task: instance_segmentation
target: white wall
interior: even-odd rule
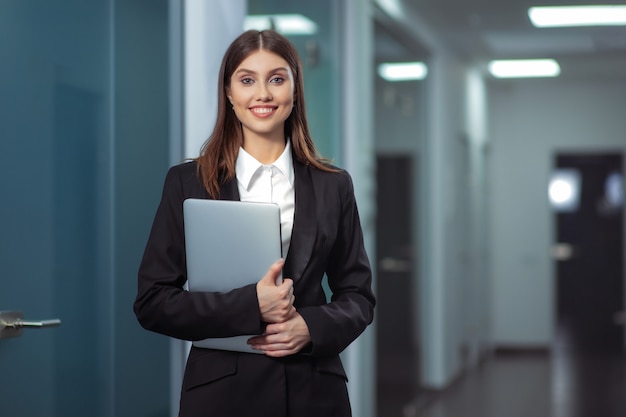
[[[547,187],[553,156],[556,151],[587,150],[607,150],[626,151],[626,82],[603,80],[587,82],[536,79],[512,81],[491,81],[488,88],[491,145],[489,149],[491,194],[489,200],[491,214],[488,226],[490,233],[491,268],[493,309],[491,314],[493,322],[492,339],[495,346],[549,347],[553,339],[555,296],[552,263],[549,253],[553,237],[553,224],[547,198]]]
[[[443,388],[449,385],[462,370],[476,361],[479,349],[486,343],[487,323],[481,309],[487,302],[487,280],[483,273],[484,256],[474,245],[483,239],[479,233],[480,203],[485,189],[479,185],[484,181],[483,161],[480,157],[480,150],[485,140],[485,104],[481,97],[481,77],[475,74],[471,75],[468,65],[441,48],[429,62],[430,80],[427,111],[429,128],[423,154],[424,166],[422,173],[422,218],[420,224],[422,228],[420,259],[422,264],[421,275],[422,330],[424,345],[423,365],[425,370],[423,383],[431,388]]]
[[[467,208],[468,238],[466,252],[464,259],[467,266],[465,277],[465,293],[467,294],[464,311],[465,329],[464,341],[466,350],[464,359],[469,367],[476,365],[485,351],[490,348],[491,311],[490,288],[491,284],[488,272],[488,247],[487,222],[489,210],[487,200],[487,157],[486,150],[489,142],[486,82],[480,68],[469,68],[465,75],[466,98],[465,103],[465,132],[467,145],[468,171],[465,179]]]
[[[247,0],[222,0],[208,2],[204,0],[185,0],[184,27],[184,109],[185,157],[195,157],[199,155],[200,148],[212,132],[217,112],[217,83],[221,61],[225,51],[231,42],[243,32],[244,21],[247,10]]]
[[[343,23],[342,56],[341,69],[343,102],[342,107],[343,158],[344,166],[352,176],[363,230],[366,249],[369,255],[373,271],[376,270],[374,255],[375,231],[375,193],[373,122],[371,116],[373,112],[373,88],[371,87],[372,73],[371,63],[373,59],[373,32],[372,11],[370,3],[365,1],[347,1],[342,4],[341,15]],[[354,342],[350,345],[342,355],[349,381],[348,388],[354,417],[371,417],[375,415],[375,374],[374,363],[375,341],[373,324]]]
[[[420,328],[422,343],[422,385],[437,389],[447,387],[464,368],[476,362],[478,353],[487,343],[489,321],[487,308],[489,295],[486,263],[487,257],[486,236],[484,232],[485,159],[484,148],[487,140],[486,109],[482,77],[448,49],[427,22],[417,16],[384,7],[394,2],[378,1],[379,5],[430,51],[429,75],[424,83],[426,100],[421,111],[426,124],[419,150],[419,168],[418,247],[419,284]],[[398,150],[403,147],[397,143],[384,143],[377,149]],[[408,144],[407,151],[416,152]],[[407,135],[406,140],[411,141],[411,135]]]

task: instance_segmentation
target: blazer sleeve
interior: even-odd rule
[[[263,331],[255,284],[251,284],[225,293],[201,292],[190,292],[184,289],[186,281],[186,268],[183,217],[183,202],[186,198],[194,197],[200,187],[195,175],[195,164],[182,164],[194,166],[183,169],[181,165],[171,168],[166,177],[162,195],[140,265],[138,273],[138,290],[134,305],[134,311],[140,324],[146,329],[173,337],[186,340],[199,340],[211,337],[225,337],[252,334],[259,334]]]
[[[336,355],[342,351],[364,331],[374,318],[375,297],[372,290],[372,277],[370,265],[364,246],[363,235],[353,189],[352,180],[346,171],[339,174],[340,182],[339,190],[341,211],[336,240],[331,250],[326,269],[330,289],[332,294],[330,303],[319,306],[304,307],[298,310],[307,323],[312,341],[311,354],[315,356]]]

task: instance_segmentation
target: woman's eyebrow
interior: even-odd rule
[[[258,73],[256,71],[244,68],[240,68],[234,73],[236,74],[243,73],[252,74],[256,75]],[[290,72],[287,68],[283,67],[278,67],[267,72],[270,73],[274,73],[282,71],[286,72]]]

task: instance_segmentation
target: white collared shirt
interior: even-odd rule
[[[294,170],[290,143],[289,139],[281,156],[271,165],[262,164],[242,148],[239,149],[235,167],[238,186],[241,201],[276,203],[280,209],[280,214],[282,249],[283,258],[286,258],[290,244],[295,211]]]

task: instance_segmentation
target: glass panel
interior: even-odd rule
[[[0,253],[3,271],[0,310],[21,310],[27,319],[62,318],[62,326],[54,329],[26,330],[20,338],[0,340],[0,372],[3,388],[0,392],[1,414],[9,416],[80,416],[89,410],[90,415],[99,415],[107,390],[100,387],[95,356],[99,342],[96,321],[98,301],[96,287],[98,272],[97,208],[102,202],[102,192],[98,192],[98,144],[107,139],[106,119],[108,25],[107,2],[3,1],[0,5],[0,54],[3,58],[0,73],[0,191],[4,197],[0,209]]]
[[[136,289],[136,271],[168,162],[167,89],[167,3],[95,1],[9,0],[0,2],[0,226],[0,310],[18,310],[29,320],[61,318],[61,327],[25,330],[20,337],[0,340],[0,415],[15,417],[47,416],[66,417],[133,415],[165,416],[169,413],[167,338],[156,338],[139,328],[132,313],[132,302]],[[132,106],[114,117],[111,113],[113,99]],[[139,170],[134,155],[145,156],[146,148],[151,151]],[[137,186],[146,182],[143,176],[152,177],[149,186]],[[119,177],[124,186],[112,182]],[[111,80],[116,80],[113,95]]]

